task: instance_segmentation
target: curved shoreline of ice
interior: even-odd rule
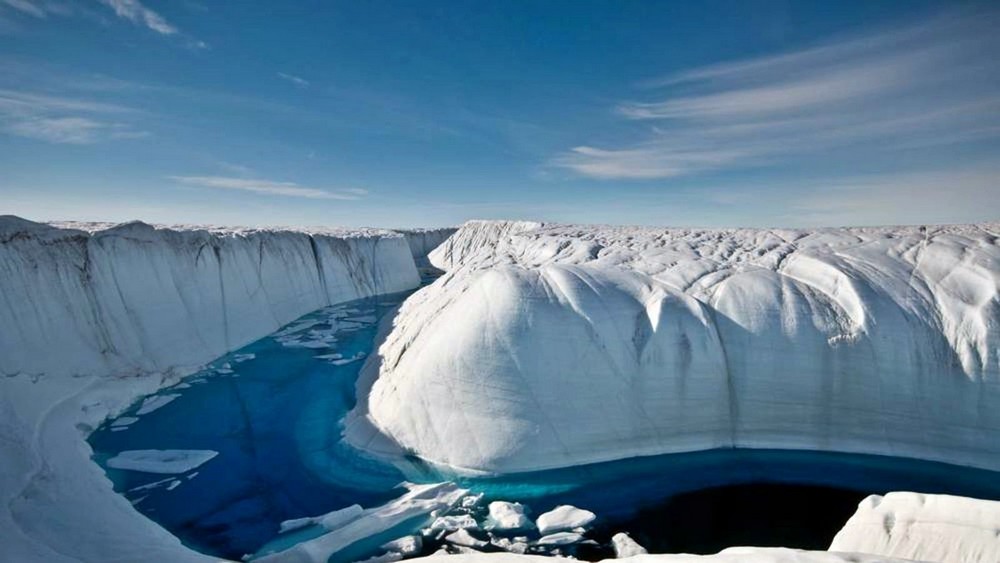
[[[470,222],[429,257],[448,273],[404,303],[393,330],[380,349],[379,375],[357,417],[347,431],[348,439],[376,450],[387,442],[373,438],[370,425],[402,450],[434,464],[468,472],[506,473],[537,470],[638,456],[724,447],[806,449],[894,455],[1000,470],[1000,408],[1000,227],[992,225],[795,230],[706,230],[547,225],[518,222]]]
[[[138,513],[125,498],[115,493],[101,469],[89,459],[92,452],[84,437],[103,420],[221,355],[270,333],[299,316],[334,303],[418,287],[419,279],[407,233],[375,229],[305,229],[287,230],[202,227],[155,227],[141,223],[68,225],[67,229],[2,215],[0,225],[0,374],[0,459],[4,460],[0,478],[0,554],[9,560],[58,562],[217,561],[187,548],[176,537]]]

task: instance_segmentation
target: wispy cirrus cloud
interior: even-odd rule
[[[0,89],[0,130],[12,135],[51,143],[84,145],[113,140],[145,138],[149,136],[148,132],[136,129],[131,125],[123,121],[126,116],[136,112],[130,108],[120,105],[67,96],[59,96],[6,89]]]
[[[186,35],[159,13],[148,7],[139,0],[97,0],[98,3],[110,9],[117,17],[150,30],[160,35],[178,38],[187,48],[202,49],[209,47],[206,43]],[[106,21],[105,17],[82,2],[72,2],[65,0],[0,0],[0,15],[4,11],[30,19],[44,20],[52,16],[66,17],[77,16],[97,21]]]
[[[552,163],[585,176],[604,179],[645,179],[668,178],[726,169],[777,164],[793,158],[846,147],[872,147],[883,151],[916,146],[951,145],[1000,136],[1000,66],[992,55],[1000,50],[1000,41],[993,31],[996,13],[984,18],[943,17],[896,29],[886,29],[796,51],[696,68],[639,84],[649,100],[620,102],[613,110],[623,119],[641,127],[634,142],[616,145],[575,147],[555,157]]]
[[[148,132],[131,130],[127,126],[116,123],[109,123],[83,117],[67,117],[47,118],[41,117],[22,120],[11,124],[8,128],[9,132],[20,136],[60,144],[91,144],[110,139],[130,139],[143,138],[150,136]]]
[[[359,188],[352,188],[328,190],[302,186],[293,182],[218,176],[170,176],[169,179],[185,185],[217,189],[236,190],[265,195],[293,197],[312,199],[345,200],[345,201],[361,199],[368,194],[367,190]]]
[[[291,83],[300,88],[308,88],[311,83],[307,80],[298,76],[282,72],[278,72],[277,75],[280,78]]]
[[[178,29],[166,21],[161,15],[145,6],[138,0],[98,0],[112,9],[116,15],[133,23],[138,25],[142,25],[158,33],[165,35],[172,35],[177,33]]]

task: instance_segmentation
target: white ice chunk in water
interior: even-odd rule
[[[408,485],[409,491],[400,497],[381,506],[364,510],[359,517],[332,531],[279,552],[264,555],[256,560],[261,563],[277,563],[292,562],[325,563],[338,552],[362,539],[371,537],[422,516],[429,516],[433,511],[447,510],[459,502],[468,492],[453,483],[440,483],[428,485]]]
[[[111,468],[162,474],[179,474],[196,468],[215,457],[219,453],[211,450],[150,450],[131,450],[121,452],[107,461],[107,466]]]
[[[532,527],[532,523],[526,515],[524,506],[519,503],[513,503],[501,501],[494,501],[489,504],[489,515],[484,525],[485,530],[503,531],[510,530],[519,530]]]
[[[140,420],[136,417],[125,416],[114,420],[111,424],[111,427],[114,429],[122,428],[126,427]]]
[[[478,524],[472,516],[467,514],[453,515],[443,516],[436,518],[430,527],[430,531],[441,531],[439,530],[453,531],[466,528],[477,528]]]
[[[571,505],[560,505],[554,509],[539,516],[536,522],[539,531],[543,536],[555,532],[569,530],[580,527],[585,527],[594,521],[596,516],[593,512],[575,507]]]
[[[146,398],[138,409],[135,414],[139,416],[145,415],[153,412],[161,408],[182,395],[178,394],[166,394],[164,395],[158,395]]]
[[[366,354],[363,352],[358,352],[353,357],[335,360],[330,361],[331,364],[338,366],[349,364],[360,360],[365,358]]]
[[[279,529],[279,534],[309,526],[318,525],[332,531],[358,518],[364,511],[360,505],[355,504],[345,508],[332,511],[323,515],[312,517],[307,517],[288,520],[281,522]]]

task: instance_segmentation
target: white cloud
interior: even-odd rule
[[[904,28],[879,31],[797,51],[693,69],[642,84],[646,93],[660,92],[658,99],[623,102],[614,107],[617,114],[645,128],[634,142],[615,145],[575,147],[552,159],[553,164],[586,176],[604,179],[637,179],[670,178],[715,170],[778,164],[786,160],[835,148],[866,146],[881,151],[964,143],[1000,136],[1000,65],[991,57],[1000,47],[991,18],[951,17],[932,20]]]
[[[277,76],[289,82],[300,88],[306,88],[310,86],[310,82],[298,76],[293,75],[281,72],[277,72]]]
[[[104,4],[112,8],[119,17],[126,19],[138,25],[143,25],[156,32],[165,35],[171,35],[178,32],[177,28],[170,24],[161,16],[157,13],[143,5],[139,0],[99,0]]]
[[[216,176],[170,176],[169,178],[182,184],[210,188],[246,191],[259,194],[314,199],[357,200],[368,194],[367,190],[356,188],[351,188],[335,190],[326,190],[301,186],[293,182],[285,182],[266,180]]]
[[[11,133],[21,136],[56,143],[81,144],[90,144],[96,142],[99,132],[105,127],[103,123],[86,118],[78,117],[66,117],[62,118],[37,118],[24,120],[12,124],[7,128]]]
[[[117,139],[135,139],[149,136],[148,132],[137,130],[115,119],[133,112],[130,108],[117,105],[76,98],[0,89],[0,130],[12,135],[59,144],[88,144]]]
[[[20,13],[37,18],[43,19],[50,15],[55,15],[64,16],[72,14],[74,10],[73,6],[64,2],[53,0],[0,0],[0,7],[6,6]]]

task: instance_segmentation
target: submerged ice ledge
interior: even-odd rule
[[[529,471],[637,456],[723,447],[801,449],[882,454],[1000,470],[1000,331],[1000,248],[997,225],[799,230],[703,230],[562,226],[504,222],[470,222],[431,254],[431,262],[449,272],[406,302],[371,369],[378,371],[360,379],[359,397],[369,397],[354,411],[346,434],[354,443],[374,451],[414,454],[430,462],[464,471],[498,473]]]

